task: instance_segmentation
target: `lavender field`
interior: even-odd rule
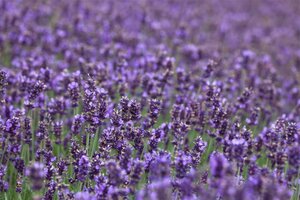
[[[294,0],[68,0],[0,0],[0,200],[132,200],[300,200],[300,0]]]

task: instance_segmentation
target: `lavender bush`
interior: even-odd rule
[[[297,0],[239,1],[234,0],[222,1],[211,0],[199,1],[140,0],[124,1],[99,0],[73,1],[49,0],[41,1],[0,0],[0,199],[88,200],[117,199],[165,200],[170,199],[197,200],[298,200],[300,193],[300,13],[300,5]]]

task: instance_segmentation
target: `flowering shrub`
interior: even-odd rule
[[[297,0],[275,1],[217,1],[213,0],[197,1],[141,1],[81,0],[69,1],[56,0],[38,1],[0,0],[0,199],[66,199],[85,200],[118,199],[251,200],[255,199],[268,200],[300,199],[300,147],[300,8]]]

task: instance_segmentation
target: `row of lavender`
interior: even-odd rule
[[[104,0],[74,1],[12,1],[0,0],[0,146],[0,198],[5,199],[74,199],[78,200],[93,199],[234,199],[238,200],[263,199],[299,199],[300,135],[300,94],[299,90],[300,70],[300,8],[296,0],[272,2],[254,0],[250,2],[229,0],[224,3],[217,1],[128,1],[124,2]]]

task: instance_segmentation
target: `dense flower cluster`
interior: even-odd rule
[[[271,200],[300,199],[300,5],[297,0],[275,1],[238,1],[234,0],[222,1],[210,0],[200,1],[166,0],[140,1],[82,0],[68,1],[56,0],[36,1],[0,0],[0,199],[64,199],[85,200],[122,199],[246,200],[259,199]]]

